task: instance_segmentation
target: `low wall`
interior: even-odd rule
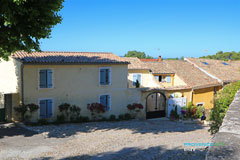
[[[240,90],[239,90],[236,95],[232,103],[229,108],[223,121],[223,123],[218,132],[213,139],[213,143],[220,146],[214,146],[210,147],[206,157],[206,160],[239,160],[240,158]]]

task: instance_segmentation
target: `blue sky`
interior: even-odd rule
[[[143,51],[148,54],[154,57],[161,55],[164,57],[197,57],[210,54],[214,54],[218,51],[240,51],[240,0],[66,0],[63,8],[60,13],[63,18],[62,23],[54,27],[52,31],[51,38],[47,39],[41,40],[41,49],[44,51],[89,51],[112,52],[121,56],[131,50]]]

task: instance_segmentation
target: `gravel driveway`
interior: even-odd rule
[[[33,135],[26,136],[25,134],[0,136],[0,159],[47,159],[101,159],[105,160],[112,159],[163,159],[204,159],[206,152],[205,148],[195,147],[195,151],[184,151],[184,143],[207,143],[211,141],[211,137],[208,131],[208,127],[197,124],[184,124],[181,122],[174,122],[164,119],[158,119],[156,120],[149,120],[141,121],[135,120],[131,121],[111,122],[86,123],[80,124],[68,124],[57,126],[52,125],[33,127],[27,127],[32,134]],[[2,128],[0,126],[0,132],[2,132]]]

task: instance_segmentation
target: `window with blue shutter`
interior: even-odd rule
[[[136,86],[137,79],[140,85],[141,83],[141,74],[133,74],[133,86]]]
[[[169,83],[171,82],[171,76],[167,76],[166,78],[166,82]]]
[[[50,69],[42,69],[44,70],[40,70],[40,86],[38,87],[43,88],[51,88],[53,87],[52,76],[52,70]]]
[[[40,100],[40,118],[48,118],[52,117],[53,113],[53,103],[51,99],[46,99],[48,100]]]
[[[106,68],[102,68],[101,70],[100,68],[100,84],[103,85],[109,85],[110,83],[110,76],[111,72],[110,74],[110,69]]]
[[[100,98],[100,104],[102,104],[108,112],[110,109],[111,99],[110,95],[101,95]]]

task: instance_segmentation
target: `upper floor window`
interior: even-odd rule
[[[171,76],[166,76],[166,81],[167,83],[171,83]]]
[[[103,67],[105,68],[100,68],[100,85],[110,85],[111,83],[111,68],[107,67],[109,68]]]
[[[136,82],[138,81],[140,85],[141,83],[141,74],[133,74],[133,86],[136,86]]]
[[[107,95],[101,95],[100,98],[100,104],[102,104],[108,112],[110,109],[111,103],[111,99],[110,95],[106,94]]]
[[[40,118],[48,118],[52,117],[53,113],[52,114],[53,108],[53,103],[52,99],[43,99],[45,100],[40,100]]]
[[[40,75],[40,82],[39,87],[42,88],[51,88],[53,87],[52,78],[52,70],[50,69],[41,69],[39,73]]]

